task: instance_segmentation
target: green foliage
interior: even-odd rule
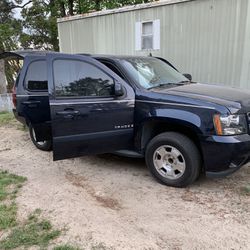
[[[0,52],[22,48],[26,49],[29,48],[53,50],[58,51],[59,47],[57,24],[57,18],[72,15],[81,14],[93,11],[98,11],[104,9],[111,9],[131,5],[149,2],[153,0],[116,0],[118,1],[105,0],[31,0],[32,4],[24,4],[29,2],[22,0],[0,0]],[[16,74],[20,67],[20,63],[12,60],[5,63],[6,76],[8,84],[8,90],[10,91],[13,85]],[[17,20],[14,16],[12,12],[18,8],[22,10],[21,12],[22,18]]]
[[[22,185],[26,180],[26,178],[12,174],[10,174],[6,171],[0,171],[0,224],[0,229],[7,229],[12,227],[16,225],[17,223],[16,219],[17,213],[17,207],[15,203],[16,202],[8,202],[11,204],[4,204],[3,202],[14,197],[22,186]]]
[[[38,0],[33,0],[33,5],[23,9],[22,14],[24,31],[20,36],[22,47],[27,48],[31,47],[39,49],[52,49],[56,51],[59,51],[58,40],[57,26],[56,19],[59,17],[63,17],[68,15],[72,15],[86,13],[90,11],[115,8],[133,4],[137,4],[150,1],[146,0],[131,0],[133,1],[126,0],[110,1],[96,0],[92,1],[80,0],[50,0],[46,1]]]
[[[21,23],[13,17],[13,3],[8,0],[1,0],[0,3],[0,51],[11,50],[17,48],[18,39],[21,31],[22,30]]]
[[[3,240],[0,243],[0,249],[12,249],[23,246],[24,247],[37,246],[44,247],[48,246],[49,242],[54,239],[60,235],[60,231],[58,230],[53,230],[50,222],[46,220],[40,220],[40,219],[36,217],[31,220],[26,221],[25,225],[20,225],[13,229],[9,235]]]
[[[55,8],[57,7],[52,4],[55,1],[49,1],[52,3],[47,5],[46,1],[37,0],[33,0],[32,6],[22,9],[22,15],[23,21],[22,21],[24,29],[21,35],[20,39],[22,47],[26,48],[30,47],[40,49],[46,49],[59,50],[58,44],[57,33],[57,26],[56,19],[58,16],[58,12]]]
[[[20,37],[20,35],[22,32],[22,25],[20,21],[14,18],[13,14],[13,10],[15,7],[13,1],[9,0],[1,0],[0,3],[0,53],[4,51],[14,50],[18,48],[19,41]],[[15,77],[15,71],[16,67],[10,67],[13,62],[11,63],[6,61],[5,66],[6,76],[9,87],[11,88],[14,82],[13,77],[14,75]]]
[[[17,208],[15,203],[10,204],[12,205],[0,205],[0,230],[5,229],[11,228],[17,224],[16,220]]]
[[[20,185],[26,181],[26,178],[12,174],[10,174],[6,171],[0,171],[0,201],[2,201],[6,199],[10,195],[17,192],[17,190],[23,185]],[[12,187],[12,191],[8,191],[8,187],[10,186],[14,186]]]
[[[21,223],[17,221],[17,208],[16,203],[12,200],[13,196],[17,194],[19,189],[20,189],[27,178],[8,173],[7,171],[0,171],[0,230],[11,229],[9,234],[5,238],[0,241],[0,250],[9,249],[14,249],[18,247],[26,247],[35,246],[44,247],[48,246],[49,242],[54,239],[60,235],[60,231],[53,229],[51,224],[49,220],[38,218],[42,211],[39,209],[35,210],[28,218],[25,222]]]
[[[90,1],[82,0],[76,0],[74,5],[75,7],[73,11],[74,11],[74,14],[79,14],[86,13],[92,11],[98,11],[104,9],[109,9],[118,8],[129,5],[134,5],[143,3],[152,2],[152,0],[119,0],[115,1],[109,0],[94,0]],[[66,4],[66,10],[68,9],[68,5]],[[67,3],[67,1],[63,1],[65,2]]]
[[[0,126],[3,125],[5,125],[13,121],[14,120],[14,116],[12,112],[0,112]]]
[[[250,184],[247,185],[241,188],[241,194],[250,196]]]

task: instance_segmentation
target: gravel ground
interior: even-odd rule
[[[65,228],[63,235],[58,239],[56,243],[67,243],[89,249],[96,247],[95,249],[223,249],[250,249],[250,196],[245,195],[242,188],[249,184],[250,168],[246,166],[232,176],[222,179],[210,179],[203,177],[193,185],[185,189],[178,189],[164,186],[156,182],[149,173],[143,160],[129,159],[112,155],[90,156],[74,159],[53,162],[52,153],[39,151],[32,144],[27,133],[13,126],[0,127],[0,168],[27,177],[28,180],[17,200],[19,207],[19,219],[26,218],[29,213],[38,208],[43,209],[43,215],[50,219],[57,228]]]

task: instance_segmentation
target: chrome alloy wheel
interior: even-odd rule
[[[156,169],[159,174],[165,178],[173,180],[175,180],[179,178],[184,174],[186,167],[185,159],[184,158],[180,151],[176,148],[172,146],[168,145],[162,145],[156,149],[153,155],[153,162]]]

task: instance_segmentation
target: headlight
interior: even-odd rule
[[[245,115],[230,115],[226,116],[220,115],[216,114],[218,115],[214,115],[214,124],[216,131],[217,135],[234,135],[247,133],[247,124]]]

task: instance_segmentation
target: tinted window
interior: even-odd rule
[[[74,97],[84,96],[88,97],[97,96],[114,96],[114,82],[112,78],[98,68],[88,63],[82,61],[74,60],[56,60],[53,65],[54,69],[54,81],[56,93],[57,96]]]
[[[123,79],[124,79],[123,75],[121,73],[112,63],[104,61],[101,61],[101,63],[102,63],[115,73]]]
[[[30,64],[27,71],[25,79],[25,87],[32,91],[46,91],[48,90],[47,71],[46,61],[35,61]]]

